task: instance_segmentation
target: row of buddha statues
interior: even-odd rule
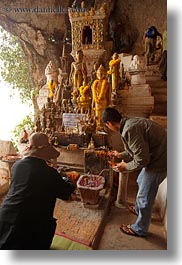
[[[56,132],[64,131],[64,127],[62,123],[62,113],[77,113],[86,114],[85,124],[83,124],[83,131],[94,130],[97,132],[101,131],[103,128],[101,120],[103,111],[106,107],[115,105],[115,101],[118,97],[118,90],[121,89],[121,82],[125,77],[124,67],[117,53],[113,54],[112,58],[109,62],[109,69],[105,69],[104,65],[95,62],[90,77],[87,76],[87,68],[82,50],[78,50],[75,56],[75,60],[71,64],[70,74],[62,72],[62,70],[55,67],[52,61],[50,61],[45,70],[45,74],[47,78],[47,85],[49,90],[49,94],[46,103],[41,110],[37,122],[36,128],[37,131]],[[123,70],[119,70],[121,66]]]
[[[116,91],[119,86],[120,74],[120,65],[121,59],[120,61],[118,53],[114,53],[109,63],[109,68],[108,72],[103,65],[99,65],[99,62],[95,62],[93,66],[93,70],[91,74],[90,82],[90,86],[96,79],[106,79],[108,75],[111,75],[112,85],[111,84],[112,90],[112,91]],[[86,64],[83,59],[83,52],[82,50],[78,50],[75,55],[76,59],[71,65],[71,69],[69,77],[69,84],[74,88],[79,89],[81,85],[82,87],[83,82],[88,83],[87,73],[87,69]],[[98,76],[97,71],[98,70],[102,72],[102,76]],[[100,70],[99,67],[103,68]]]

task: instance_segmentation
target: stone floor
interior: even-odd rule
[[[156,213],[153,216],[151,224],[149,230],[149,235],[145,238],[129,236],[121,232],[119,228],[122,223],[126,224],[130,224],[134,222],[137,217],[131,213],[125,208],[120,209],[116,207],[112,204],[111,208],[109,213],[105,219],[105,227],[101,237],[101,239],[97,249],[100,250],[167,250],[167,239],[166,232]]]
[[[131,224],[135,222],[136,216],[129,212],[127,208],[117,208],[114,203],[116,198],[117,189],[115,189],[110,197],[110,201],[102,204],[98,209],[86,208],[83,205],[81,201],[65,202],[58,199],[55,210],[57,220],[58,218],[56,232],[76,241],[90,246],[96,250],[167,250],[167,236],[163,225],[161,222],[158,212],[154,211],[152,217],[152,221],[149,230],[148,237],[144,238],[129,236],[121,232],[119,227],[122,223],[127,224]],[[135,187],[132,188],[128,194],[127,202],[130,204],[134,203],[136,191]]]
[[[151,224],[149,228],[149,232],[147,237],[143,238],[139,237],[129,236],[120,231],[120,224],[130,224],[134,223],[136,219],[135,215],[129,212],[127,208],[117,208],[114,203],[116,198],[117,188],[114,188],[113,197],[110,209],[105,219],[104,228],[97,250],[167,250],[167,234],[163,225],[160,219],[159,213],[155,210],[153,210]],[[137,191],[136,180],[137,173],[130,175],[128,186],[127,203],[130,204],[134,204]]]

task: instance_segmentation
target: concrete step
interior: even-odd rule
[[[161,80],[161,75],[158,69],[158,66],[156,65],[152,65],[148,67],[148,71],[146,73],[146,80],[149,85],[150,85],[151,89],[151,93],[154,98],[154,107],[151,115],[167,116],[167,81],[165,81]]]

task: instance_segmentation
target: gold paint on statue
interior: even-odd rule
[[[93,99],[92,103],[92,107],[95,111],[96,118],[97,130],[100,130],[101,128],[101,121],[103,110],[111,104],[111,88],[106,78],[106,71],[105,69],[101,64],[97,71],[97,79],[93,82],[92,89],[92,95]]]

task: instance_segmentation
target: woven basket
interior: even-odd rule
[[[101,176],[97,175],[89,175],[85,174],[80,176],[77,182],[77,186],[80,192],[82,202],[86,204],[91,204],[93,205],[98,204],[99,200],[100,189],[101,190],[102,190],[104,186],[105,182],[105,178]]]

